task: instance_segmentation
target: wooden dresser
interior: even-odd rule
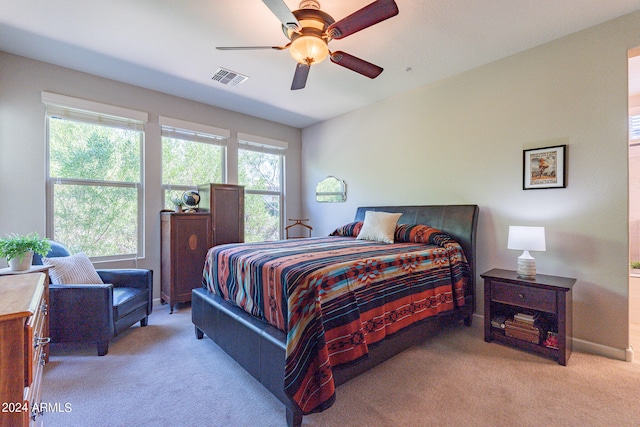
[[[48,306],[48,283],[46,272],[0,275],[0,379],[0,426],[42,426],[41,397],[41,385],[43,368],[47,360],[49,337],[47,310]]]
[[[210,246],[211,220],[208,212],[185,213],[161,212],[161,303],[169,303],[171,314],[175,304],[191,301],[191,289],[202,286],[202,280],[205,257]]]

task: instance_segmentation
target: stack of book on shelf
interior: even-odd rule
[[[540,322],[539,313],[532,314],[526,313],[516,313],[513,317],[513,319],[509,319],[505,321],[505,335],[511,337],[530,342],[535,344],[539,344],[540,340],[543,335],[543,331]]]

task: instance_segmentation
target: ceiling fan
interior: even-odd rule
[[[328,47],[328,43],[334,39],[341,39],[394,16],[398,14],[398,8],[394,0],[377,0],[352,14],[336,22],[330,15],[320,9],[320,3],[315,0],[304,0],[300,2],[299,9],[292,11],[286,5],[283,0],[262,0],[265,4],[280,21],[285,36],[291,41],[284,46],[217,47],[218,50],[246,50],[265,49],[284,50],[288,48],[292,56],[297,62],[291,90],[297,90],[305,87],[311,65],[320,63],[328,56],[332,62],[373,79],[382,72],[383,68],[344,52],[340,51],[331,52]]]

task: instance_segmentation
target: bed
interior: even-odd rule
[[[421,279],[410,295],[402,294],[398,301],[411,301],[411,319],[396,315],[407,311],[406,304],[395,305],[396,297],[391,295],[413,276],[426,278],[427,272],[412,268],[409,275],[396,274],[393,266],[406,265],[406,257],[425,259],[433,255],[424,255],[413,235],[409,241],[384,247],[381,243],[358,240],[348,234],[353,230],[344,225],[348,232],[338,236],[275,242],[267,252],[265,244],[235,244],[212,248],[206,261],[202,288],[193,289],[192,298],[192,319],[198,340],[206,334],[285,405],[287,426],[301,426],[303,415],[327,409],[335,400],[335,387],[362,373],[441,330],[443,325],[460,321],[470,327],[475,303],[477,205],[437,205],[431,206],[387,206],[358,208],[352,226],[361,226],[367,212],[402,213],[398,224],[411,224],[405,228],[426,233],[436,254],[427,264],[434,270],[433,279]],[[354,284],[360,271],[353,266],[373,260],[392,268],[381,278],[368,280],[367,289],[374,284],[384,292],[385,307],[390,306],[393,314],[379,312],[371,297]],[[253,295],[251,268],[278,282],[284,277],[288,279],[286,292],[270,291]],[[330,323],[336,312],[352,312],[355,306],[363,319],[340,321],[340,328],[350,328],[346,334]],[[306,299],[317,305],[296,307],[285,294],[309,295],[314,294]],[[275,259],[257,268],[248,263],[247,259],[263,259],[268,251]],[[327,291],[326,282],[343,283],[344,292]],[[364,329],[367,338],[376,337],[371,344],[358,339]],[[294,252],[293,246],[303,245],[303,252]],[[330,251],[325,248],[329,239],[334,239]],[[318,304],[319,295],[326,295],[328,299]],[[365,258],[357,259],[356,251],[364,252]],[[276,275],[273,265],[284,265]],[[273,289],[273,283],[255,287]],[[232,270],[234,258],[242,261]],[[381,317],[386,326],[379,328]],[[334,260],[330,267],[325,259]],[[418,224],[429,227],[413,227]]]

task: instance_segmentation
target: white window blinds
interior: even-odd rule
[[[271,154],[280,155],[284,155],[288,147],[288,143],[286,142],[258,136],[241,133],[238,133],[238,140],[239,148]]]
[[[48,117],[55,117],[64,118],[87,123],[95,123],[115,127],[140,131],[144,131],[144,125],[148,120],[148,114],[144,112],[72,97],[43,91],[40,98],[46,107],[46,113]]]
[[[216,145],[226,146],[230,134],[229,130],[223,129],[201,124],[184,121],[183,120],[160,116],[159,121],[161,128],[162,136],[168,138],[213,144]]]

